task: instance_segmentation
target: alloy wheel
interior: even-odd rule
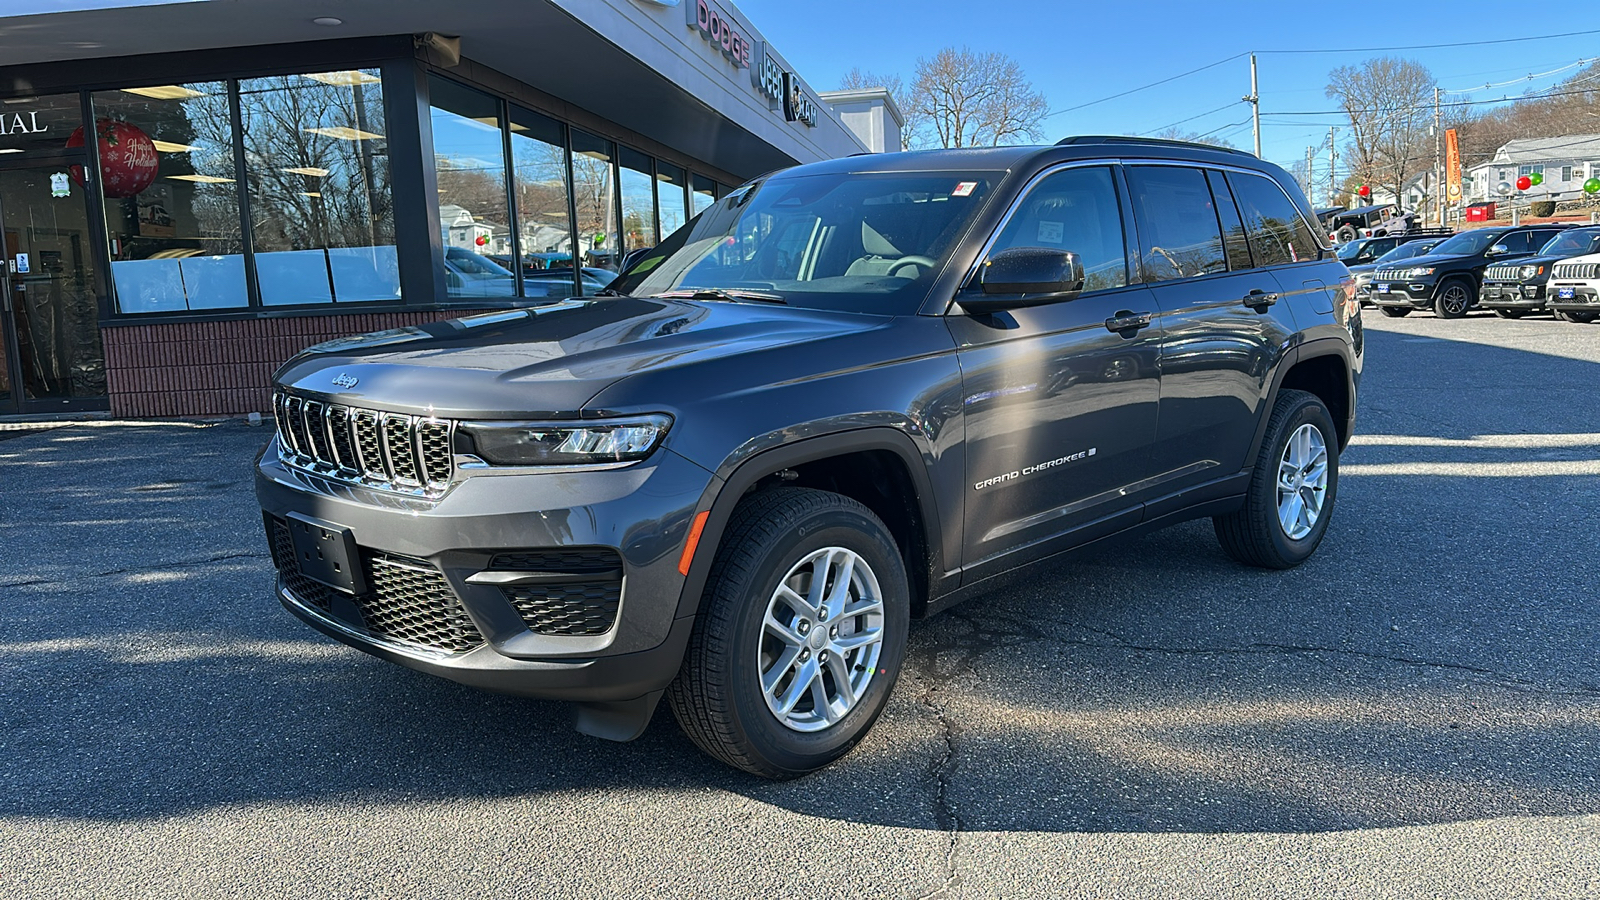
[[[816,550],[792,566],[769,598],[757,651],[760,687],[769,710],[786,728],[802,732],[817,732],[832,726],[851,712],[873,681],[882,649],[884,630],[884,604],[878,581],[868,563],[856,552],[835,546]]]
[[[1310,423],[1300,425],[1290,437],[1280,462],[1277,484],[1279,525],[1291,540],[1300,540],[1310,534],[1322,514],[1328,481],[1328,454],[1325,440],[1320,430]]]

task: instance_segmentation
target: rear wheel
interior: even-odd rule
[[[1498,317],[1506,319],[1520,319],[1526,314],[1527,310],[1515,309],[1495,309],[1494,312]]]
[[[1383,315],[1393,318],[1405,317],[1412,311],[1410,308],[1400,307],[1381,306],[1380,309]]]
[[[1470,284],[1459,278],[1452,278],[1441,285],[1435,296],[1434,306],[1436,315],[1441,318],[1456,319],[1464,317],[1471,306],[1473,299]]]
[[[1243,507],[1236,512],[1212,519],[1222,549],[1243,564],[1265,568],[1284,569],[1299,565],[1313,554],[1327,530],[1335,502],[1338,482],[1337,434],[1329,411],[1317,396],[1304,391],[1284,390],[1278,395]]]
[[[847,753],[868,731],[885,706],[903,661],[909,618],[909,587],[901,555],[887,528],[869,509],[848,497],[812,489],[778,488],[749,497],[735,510],[713,564],[698,620],[679,675],[667,693],[671,708],[686,735],[708,755],[752,774],[775,779],[795,777],[825,766]]]

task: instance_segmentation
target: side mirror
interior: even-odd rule
[[[1504,244],[1497,244],[1488,249],[1486,256],[1498,256],[1507,254],[1509,250],[1508,246]]]
[[[1080,258],[1076,253],[1037,247],[1016,247],[996,253],[984,261],[978,276],[982,294],[969,290],[957,298],[958,303],[968,312],[983,313],[1035,306],[1074,298],[1083,290],[1086,278]]]

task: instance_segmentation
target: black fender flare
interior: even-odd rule
[[[920,513],[928,582],[944,572],[940,539],[942,524],[934,500],[932,481],[922,452],[908,434],[891,427],[869,427],[815,436],[780,445],[742,458],[737,451],[722,463],[697,506],[696,517],[702,511],[708,512],[679,598],[677,618],[696,616],[713,561],[733,511],[748,490],[760,480],[788,468],[844,454],[867,451],[887,451],[896,455],[909,472],[916,494],[914,500]],[[922,580],[910,571],[913,586]],[[913,609],[918,607],[918,598],[913,596]]]

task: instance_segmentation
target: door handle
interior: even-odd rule
[[[1106,319],[1104,324],[1108,331],[1120,334],[1124,337],[1131,337],[1138,331],[1150,325],[1152,321],[1152,314],[1147,312],[1137,314],[1127,310],[1120,310],[1113,316]]]
[[[1278,293],[1264,292],[1258,289],[1252,289],[1242,300],[1242,304],[1259,312],[1263,312],[1278,301],[1279,297]]]

